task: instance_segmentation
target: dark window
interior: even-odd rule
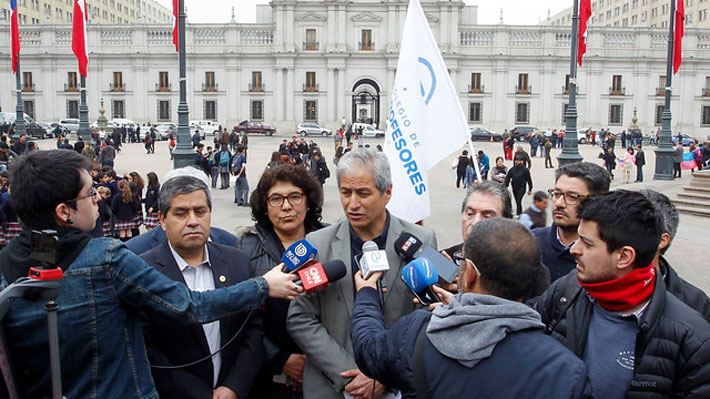
[[[308,91],[312,92],[317,91],[316,76],[316,72],[306,72],[306,79],[305,90],[303,91]]]
[[[314,122],[317,121],[317,101],[315,100],[307,100],[305,101],[304,102],[304,121]]]
[[[68,100],[67,103],[67,111],[66,116],[67,118],[71,118],[78,119],[79,117],[79,101],[77,100]]]
[[[515,118],[515,124],[529,124],[529,103],[525,102],[526,103],[520,102],[516,103]]]
[[[566,123],[566,115],[568,107],[568,103],[564,103],[562,109],[562,111],[561,124],[565,125]]]
[[[612,81],[612,85],[611,94],[618,95],[623,94],[622,81],[622,75],[614,75]]]
[[[77,91],[78,87],[77,72],[68,72],[67,77],[67,86],[66,90],[69,91]]]
[[[205,86],[204,91],[216,91],[215,72],[205,72]],[[204,118],[207,119],[211,119],[209,118]]]
[[[115,118],[125,118],[125,104],[123,100],[112,100],[112,117]]]
[[[113,72],[113,80],[112,91],[124,91],[124,89],[122,77],[122,72]]]
[[[262,72],[260,71],[253,71],[252,74],[252,80],[250,88],[250,91],[255,92],[262,92],[263,90],[262,77]]]
[[[250,119],[255,121],[259,121],[263,120],[263,100],[252,100],[250,106]]]
[[[568,73],[565,77],[565,83],[564,90],[564,94],[569,94],[570,86],[570,76]]]
[[[34,85],[32,77],[32,72],[23,72],[23,85],[22,87],[24,92],[34,91]]]
[[[217,101],[213,100],[205,100],[204,103],[204,118],[202,119],[216,121],[217,119]]]
[[[703,106],[702,109],[702,116],[701,125],[704,126],[710,126],[710,106]]]
[[[318,49],[316,38],[316,30],[314,29],[307,29],[306,32],[306,40],[304,46],[304,50],[314,51]]]
[[[664,104],[657,104],[655,108],[655,119],[654,121],[656,126],[658,126],[662,125],[662,116],[664,108]]]
[[[621,125],[623,120],[623,104],[611,104],[609,114],[609,125]]]
[[[481,73],[471,73],[471,83],[470,90],[468,90],[472,93],[480,93],[482,92],[481,79]]]
[[[480,102],[470,102],[469,105],[469,122],[476,123],[481,123],[482,119],[482,103]]]
[[[170,91],[169,74],[168,72],[159,72],[159,84],[158,91]]]
[[[372,51],[373,49],[372,32],[372,30],[362,30],[361,33],[361,50],[364,51]]]
[[[705,87],[703,88],[702,95],[706,97],[709,96],[710,96],[710,76],[706,76],[705,79]]]
[[[528,74],[519,74],[518,79],[517,93],[520,94],[528,94],[529,92],[528,79]]]
[[[171,105],[169,100],[159,100],[158,103],[158,121],[170,121],[171,119]]]
[[[24,101],[23,102],[24,108],[24,112],[28,115],[33,119],[35,119],[35,104],[34,100],[26,100]]]

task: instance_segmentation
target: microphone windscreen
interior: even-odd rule
[[[422,243],[418,238],[411,234],[404,231],[400,236],[395,242],[395,252],[400,256],[406,259],[413,259],[415,254],[417,250],[421,247]]]
[[[333,260],[324,264],[323,267],[325,273],[327,277],[329,282],[333,282],[339,280],[345,276],[347,271],[344,262],[341,260]]]
[[[305,239],[301,239],[292,244],[284,253],[281,259],[288,271],[293,271],[311,259],[316,258],[317,250],[310,242]]]
[[[418,258],[407,264],[403,269],[402,276],[406,284],[415,292],[420,293],[438,281],[438,275],[436,270],[432,264],[425,258]]]

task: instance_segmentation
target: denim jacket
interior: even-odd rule
[[[268,295],[268,285],[264,277],[256,277],[227,288],[203,292],[189,291],[185,285],[171,280],[147,264],[118,241],[105,238],[96,238],[91,240],[65,272],[62,290],[58,299],[58,322],[63,391],[65,396],[72,399],[93,398],[101,399],[158,398],[152,378],[144,344],[138,311],[182,319],[191,323],[205,323],[239,312],[262,306]],[[11,307],[3,322],[21,396],[28,398],[50,397],[51,386],[46,313],[43,300],[33,301],[18,299]]]

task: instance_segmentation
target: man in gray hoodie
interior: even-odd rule
[[[459,294],[451,295],[438,288],[434,288],[446,304],[437,306],[431,313],[421,309],[401,318],[389,329],[385,329],[376,282],[378,274],[364,280],[359,271],[355,276],[357,294],[352,316],[351,336],[357,365],[368,377],[378,380],[391,389],[400,389],[403,398],[427,397],[432,398],[486,397],[515,398],[591,398],[592,394],[586,367],[581,360],[551,337],[544,334],[539,314],[522,303],[535,289],[535,277],[542,272],[541,251],[533,235],[521,224],[508,219],[490,218],[475,224],[465,242],[458,283]]]

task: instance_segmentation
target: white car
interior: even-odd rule
[[[377,138],[385,136],[385,132],[375,129],[372,125],[364,123],[354,123],[352,126],[352,132],[355,133],[359,132],[359,128],[362,127],[363,130],[361,134],[365,137],[372,137]]]
[[[321,128],[318,124],[314,123],[300,123],[296,128],[296,134],[303,136],[312,135],[320,135],[324,137],[331,135],[332,131],[329,129]]]
[[[77,133],[79,128],[79,119],[71,118],[67,118],[69,119],[61,119],[59,123],[70,131],[70,133]]]
[[[177,134],[177,126],[173,123],[164,123],[156,126],[156,140],[168,140],[171,134]]]
[[[216,122],[209,120],[194,120],[190,121],[190,125],[199,127],[203,131],[211,134],[216,136],[219,132],[219,126]],[[204,139],[204,134],[203,137]]]

